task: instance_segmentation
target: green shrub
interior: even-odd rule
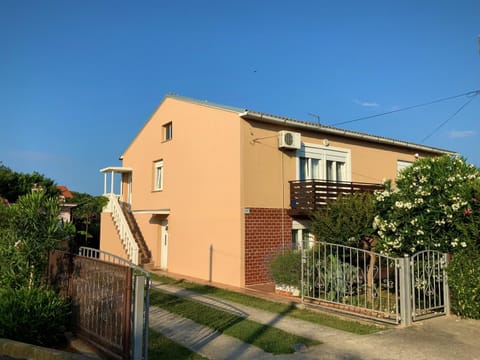
[[[70,306],[53,291],[43,288],[31,288],[23,287],[16,289],[8,288],[0,289],[0,337],[8,338],[14,340],[42,346],[49,346],[57,344],[63,340],[63,335],[66,329],[70,314]]]
[[[286,250],[278,253],[273,257],[269,263],[269,269],[270,275],[273,281],[278,285],[289,286],[293,286],[299,288],[301,287],[301,252],[294,250]]]
[[[346,195],[341,195],[335,200],[332,199],[327,202],[327,206],[315,212],[312,217],[311,227],[318,241],[333,243],[355,247],[362,247],[364,239],[369,237],[374,233],[373,224],[375,213],[375,199],[372,193],[365,192]]]
[[[454,255],[447,268],[448,274],[448,281],[451,294],[451,309],[458,315],[465,318],[480,319],[480,275],[480,252],[477,250],[467,250],[469,251],[459,252]]]

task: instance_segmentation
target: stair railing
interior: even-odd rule
[[[139,249],[137,244],[126,219],[121,206],[119,200],[118,196],[114,194],[108,194],[109,200],[107,207],[107,211],[111,212],[113,220],[117,228],[119,236],[130,260],[133,264],[138,265],[139,263]]]

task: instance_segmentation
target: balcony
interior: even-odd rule
[[[312,212],[325,207],[327,201],[336,199],[340,195],[357,193],[358,192],[371,192],[384,188],[381,184],[351,182],[338,182],[322,180],[296,180],[290,182],[290,204],[291,208],[288,212],[291,217],[309,217]]]

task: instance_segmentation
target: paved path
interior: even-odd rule
[[[170,285],[154,282],[152,287],[180,296],[204,303],[255,321],[273,326],[294,334],[322,341],[321,345],[313,346],[290,355],[273,356],[257,348],[188,320],[151,306],[150,326],[157,331],[198,353],[210,359],[319,359],[334,360],[387,359],[409,360],[414,359],[431,359],[480,360],[480,322],[473,320],[460,320],[454,317],[443,317],[420,322],[408,328],[398,327],[375,334],[361,336],[273,313],[252,308],[244,305],[199,294]]]

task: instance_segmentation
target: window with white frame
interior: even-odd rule
[[[350,181],[350,154],[349,150],[337,149],[310,144],[306,144],[297,152],[298,160],[298,180],[325,180],[337,182],[344,181]]]
[[[163,190],[164,171],[164,167],[163,160],[159,160],[161,161],[156,161],[154,164],[154,190],[158,191]]]
[[[414,163],[410,161],[401,160],[397,160],[397,176],[403,170],[409,167]]]
[[[173,137],[173,123],[171,122],[168,123],[163,125],[163,141],[168,141],[172,139]]]
[[[292,249],[296,249],[298,250],[305,249],[309,249],[313,247],[314,241],[314,236],[308,228],[308,224],[294,220],[293,219],[292,226]]]

